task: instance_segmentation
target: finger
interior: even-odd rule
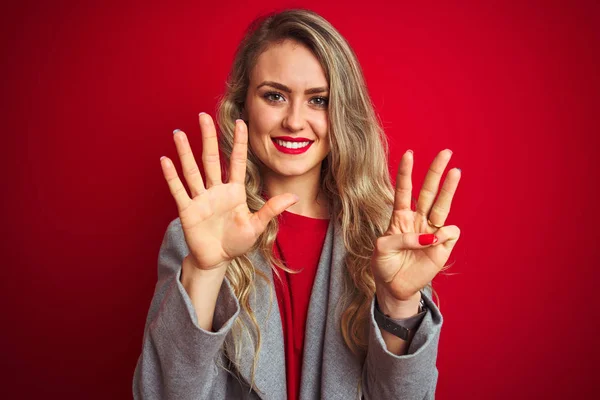
[[[176,129],[173,133],[175,143],[182,166],[183,173],[191,193],[191,197],[193,198],[202,193],[206,190],[199,170],[189,143],[187,136],[183,131]]]
[[[452,153],[449,149],[447,149],[440,152],[433,161],[426,176],[421,190],[419,196],[416,208],[416,212],[422,216],[422,219],[427,220],[430,211],[438,191],[441,177],[451,157]]]
[[[429,214],[429,220],[434,224],[439,226],[444,224],[449,214],[451,208],[451,204],[459,182],[460,181],[461,173],[457,167],[449,171],[446,177],[437,199]]]
[[[230,163],[230,182],[234,182],[244,184],[245,182],[247,155],[247,141],[248,143],[247,127],[243,120],[236,120],[234,135],[234,143]]]
[[[438,246],[443,245],[448,249],[452,249],[460,237],[460,229],[454,225],[449,225],[439,229],[433,234],[426,234],[413,232],[382,236],[378,240],[378,248],[383,251],[387,251],[411,249],[419,249],[436,245]]]
[[[396,184],[394,206],[395,211],[407,210],[410,211],[411,209],[412,181],[411,177],[413,166],[413,154],[412,150],[408,150],[402,157],[398,171],[396,180]]]
[[[394,251],[410,249],[420,249],[434,245],[438,243],[439,239],[436,234],[427,234],[411,232],[409,233],[405,233],[383,236],[378,239],[378,248],[385,251]]]
[[[297,196],[290,193],[286,193],[271,198],[266,202],[260,210],[253,214],[251,222],[253,225],[257,233],[262,233],[271,219],[280,214],[286,209],[297,202],[298,200]]]
[[[460,236],[460,230],[457,226],[453,225],[448,225],[450,226],[445,226],[439,229],[435,233],[435,235],[438,239],[437,246],[444,246],[448,250],[452,250],[456,244]]]
[[[199,121],[201,129],[203,144],[202,159],[206,177],[206,189],[221,183],[221,171],[218,147],[218,141],[214,123],[210,115],[202,112],[199,116]]]
[[[161,166],[165,179],[167,182],[171,193],[177,205],[179,211],[186,209],[192,201],[188,195],[185,188],[182,183],[178,176],[177,172],[171,160],[167,157],[162,156],[161,159]]]

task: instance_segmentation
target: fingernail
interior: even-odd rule
[[[242,119],[236,119],[235,123],[236,122],[237,123],[243,121]]]
[[[430,245],[436,243],[437,243],[438,239],[434,234],[422,234],[420,235],[419,236],[419,244],[422,245]]]
[[[413,154],[413,150],[409,149],[408,151],[407,149],[407,152]]]
[[[207,113],[203,112],[200,112],[199,115],[200,116]]]
[[[179,129],[175,129],[173,132],[173,134],[177,134],[175,133],[182,131]]]
[[[462,171],[459,167],[458,169],[457,167],[458,171],[462,172]]]

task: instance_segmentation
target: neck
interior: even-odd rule
[[[314,168],[313,171],[301,176],[284,176],[272,174],[266,172],[262,174],[265,191],[270,198],[285,193],[292,193],[299,196],[299,201],[286,209],[286,211],[296,214],[313,218],[325,219],[329,218],[329,210],[327,201],[320,189],[320,168]]]

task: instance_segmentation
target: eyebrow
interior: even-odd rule
[[[292,90],[290,88],[280,83],[272,81],[265,81],[261,83],[261,84],[257,86],[257,90],[263,86],[270,86],[286,92],[291,94]],[[325,87],[314,87],[316,88],[312,88],[305,90],[304,94],[311,94],[327,92],[329,88]]]

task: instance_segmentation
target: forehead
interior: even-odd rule
[[[303,88],[308,87],[323,86],[327,86],[327,82],[324,70],[315,56],[305,45],[291,40],[287,40],[281,43],[272,44],[260,55],[255,66],[250,75],[250,81],[257,84],[266,80],[279,82],[291,87]]]

